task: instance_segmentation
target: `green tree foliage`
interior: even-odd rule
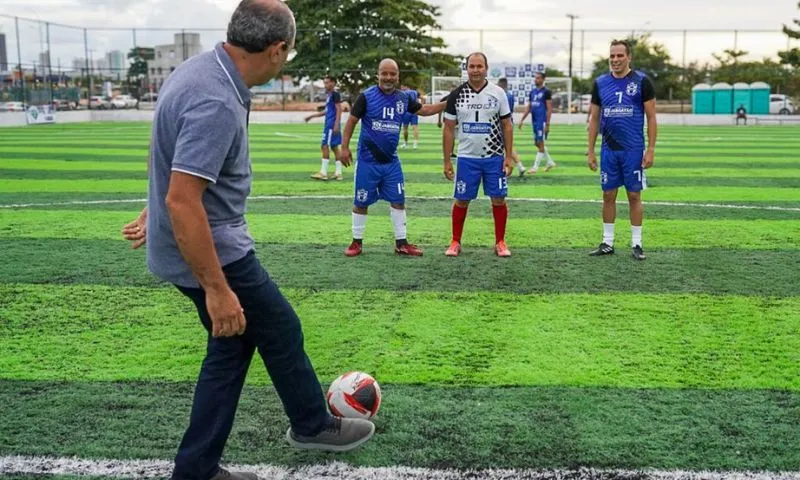
[[[318,79],[329,73],[338,77],[342,89],[353,94],[375,82],[378,64],[382,58],[391,57],[397,61],[401,71],[401,80],[413,88],[427,90],[431,73],[438,75],[459,75],[459,58],[440,52],[445,46],[443,39],[432,35],[431,31],[441,28],[437,21],[440,9],[421,0],[405,0],[401,2],[390,0],[287,0],[287,4],[295,11],[304,13],[297,16],[298,30],[296,45],[297,56],[284,70],[298,78]]]
[[[127,74],[127,82],[130,88],[138,91],[142,88],[142,84],[148,73],[146,61],[142,54],[142,49],[135,47],[128,52],[127,58],[130,60],[130,64]]]
[[[778,54],[781,60],[781,63],[785,65],[789,65],[795,69],[800,68],[800,48],[793,48],[788,50],[779,52]],[[783,25],[783,33],[792,39],[800,39],[800,28],[796,29],[793,29],[786,25]],[[793,22],[795,26],[800,27],[800,19],[794,19]],[[800,2],[798,2],[798,7],[800,10]]]

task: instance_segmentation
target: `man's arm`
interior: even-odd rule
[[[362,116],[363,117],[366,113],[367,106],[366,103],[366,98],[362,92],[358,97],[352,107],[350,114],[346,123],[343,135],[340,156],[340,160],[344,166],[348,167],[352,161],[352,154],[349,145],[356,125]]]
[[[513,148],[513,124],[510,116],[501,120],[503,129],[504,139],[505,156],[508,158],[512,156]]]
[[[324,112],[326,111],[321,111],[323,112],[318,112],[307,116],[306,118],[305,116],[305,123],[314,118],[323,117],[324,117],[326,113]]]
[[[169,188],[166,198],[166,204],[177,244],[180,252],[204,290],[212,292],[221,292],[229,287],[217,255],[206,211],[201,198],[210,181],[192,174],[175,171],[170,176]]]
[[[546,127],[549,128],[551,121],[552,113],[553,111],[552,100],[547,100],[546,103]]]
[[[642,166],[644,168],[650,168],[654,162],[654,154],[657,136],[656,103],[654,86],[648,77],[644,77],[642,84],[642,96],[643,106],[647,121],[647,130],[648,142],[647,149],[644,156]]]
[[[334,123],[333,128],[333,132],[340,132],[341,116],[342,116],[343,106],[340,93],[335,91],[333,94],[334,98],[333,98],[336,110]]]
[[[409,105],[410,111],[412,114],[416,114],[422,116],[431,116],[435,114],[443,112],[447,105],[447,102],[438,102],[440,103],[420,105],[418,102],[414,108],[415,109],[411,109],[413,104]]]
[[[520,127],[522,127],[522,125],[527,117],[531,112],[531,106],[529,102],[526,106],[520,121]]]

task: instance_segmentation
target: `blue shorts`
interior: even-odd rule
[[[504,157],[500,156],[489,157],[491,158],[479,159],[458,157],[455,183],[455,192],[454,199],[459,200],[472,200],[477,198],[479,185],[483,182],[483,190],[486,197],[505,198],[508,192],[507,178],[503,169]]]
[[[419,117],[417,114],[411,114],[405,113],[407,114],[404,114],[402,122],[404,126],[411,125],[418,125]]]
[[[355,186],[354,205],[358,207],[367,207],[382,199],[393,204],[405,204],[404,178],[400,161],[396,160],[389,163],[381,163],[370,161],[358,160],[355,166]]]
[[[338,134],[333,134],[333,129],[326,127],[323,132],[321,142],[321,146],[325,146],[336,147],[342,144],[341,130]]]
[[[612,190],[624,186],[628,192],[638,192],[647,188],[645,171],[642,167],[643,151],[635,151],[627,150],[617,151],[604,148],[601,151],[600,165],[601,177],[601,184],[603,191]]]
[[[534,143],[543,142],[547,137],[544,128],[546,122],[542,121],[540,122],[533,122],[532,124],[534,136]]]

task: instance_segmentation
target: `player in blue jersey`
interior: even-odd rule
[[[557,166],[550,156],[545,144],[547,138],[549,133],[553,108],[552,105],[552,96],[551,92],[544,84],[546,76],[544,72],[536,72],[534,79],[535,88],[532,89],[529,95],[529,101],[518,128],[522,129],[527,116],[531,114],[534,142],[538,150],[533,166],[528,170],[532,173],[537,173],[542,160],[547,159],[545,171],[548,171]]]
[[[498,81],[498,85],[505,91],[509,105],[510,110],[512,114],[510,118],[513,125],[513,116],[514,108],[516,104],[516,100],[513,92],[509,90],[508,84],[508,80],[505,78],[500,78]],[[519,176],[522,177],[526,172],[526,170],[520,159],[520,158],[515,148],[512,152],[512,158],[518,170]]]
[[[306,123],[311,119],[324,116],[325,119],[321,143],[322,158],[320,171],[311,175],[312,178],[320,180],[328,180],[329,156],[329,151],[332,149],[337,160],[335,160],[335,180],[343,180],[342,165],[338,159],[340,146],[342,142],[341,137],[340,123],[342,112],[342,102],[340,93],[335,90],[336,83],[336,79],[329,75],[324,78],[324,83],[327,94],[325,108],[323,111],[310,115],[305,118]]]
[[[619,187],[625,186],[630,207],[633,259],[645,260],[642,244],[643,207],[640,192],[646,188],[645,170],[653,165],[657,131],[656,111],[654,87],[650,79],[641,72],[630,70],[631,50],[628,42],[616,40],[611,43],[609,56],[610,72],[602,75],[595,80],[593,87],[588,141],[587,162],[590,169],[596,171],[598,166],[595,147],[598,131],[602,134],[600,177],[603,194],[603,242],[589,255],[596,256],[614,254],[614,224],[616,217],[616,200]],[[645,147],[643,131],[645,116],[647,120],[647,146]]]
[[[378,85],[370,87],[361,93],[353,105],[344,130],[341,159],[345,166],[349,166],[352,160],[349,144],[357,123],[362,122],[359,136],[355,172],[355,190],[352,223],[353,240],[344,253],[348,256],[356,256],[362,253],[362,244],[369,206],[382,199],[390,203],[390,214],[395,236],[395,254],[421,257],[423,253],[421,249],[407,241],[406,234],[405,190],[403,173],[397,152],[403,115],[408,112],[424,116],[432,116],[443,110],[446,103],[423,105],[409,96],[407,92],[398,90],[399,70],[397,63],[391,59],[383,59],[378,66]]]
[[[412,126],[414,143],[413,141],[413,148],[416,149],[418,145],[419,138],[418,115],[407,111],[403,116],[402,122],[403,126],[403,142],[400,148],[407,148],[408,136],[408,130],[410,124]],[[419,91],[411,89],[406,85],[402,85],[401,90],[407,93],[412,101],[415,101],[420,103],[424,103],[424,101],[419,95]]]

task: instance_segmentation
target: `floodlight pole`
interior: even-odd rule
[[[573,68],[573,42],[574,24],[574,20],[579,17],[573,14],[569,14],[565,15],[570,19],[570,30],[569,53],[568,75],[571,79]]]

